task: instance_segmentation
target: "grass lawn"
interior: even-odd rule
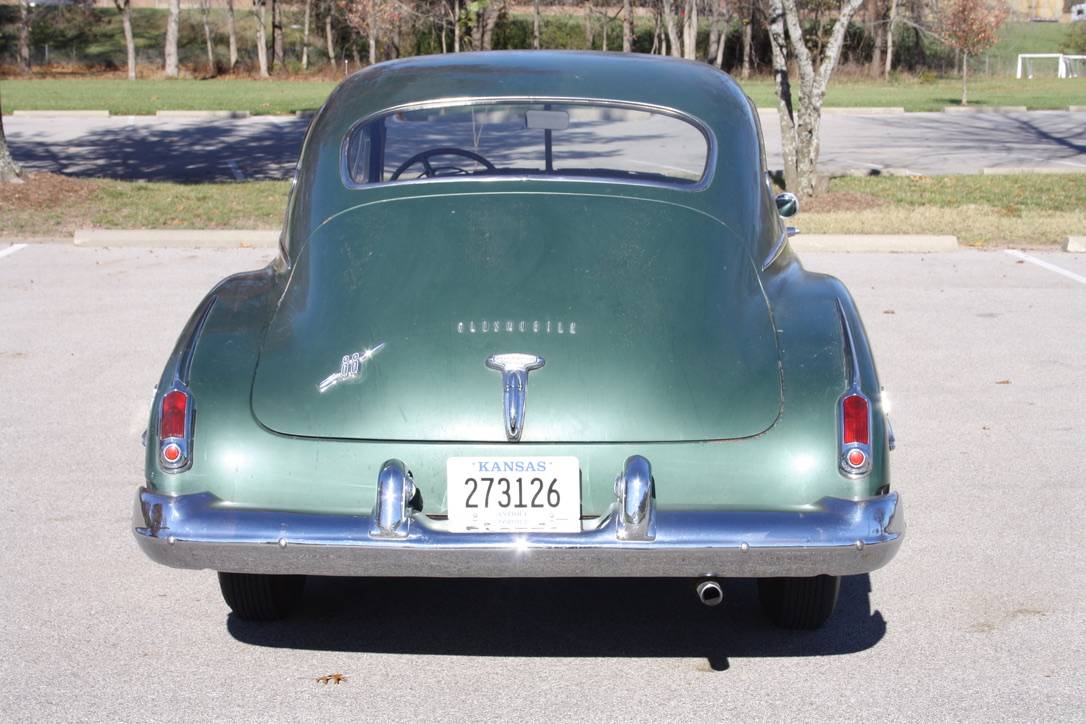
[[[832,180],[828,193],[808,203],[794,222],[806,233],[902,233],[953,234],[966,244],[1005,244],[1054,245],[1086,229],[1086,174],[1045,175],[844,178]],[[48,174],[30,174],[27,183],[6,187],[0,197],[0,237],[27,235],[68,235],[77,228],[199,228],[276,229],[282,222],[288,182],[266,181],[213,184],[177,184],[78,179]]]
[[[842,178],[831,180],[829,193],[808,203],[795,222],[803,231],[810,233],[830,233],[945,234],[957,236],[963,245],[1012,244],[1049,245],[1061,244],[1066,236],[1080,234],[1086,229],[1086,174],[1023,174],[994,176],[882,177]]]
[[[66,110],[107,109],[115,114],[152,114],[157,110],[246,110],[256,114],[281,114],[318,108],[336,84],[329,81],[306,81],[229,79],[193,80],[141,80],[68,78],[62,79],[2,80],[0,86],[5,114],[15,110]],[[900,106],[909,111],[935,111],[957,103],[960,97],[960,81],[950,79],[929,82],[907,81],[889,83],[841,80],[831,84],[825,105],[843,107]],[[980,79],[970,83],[971,104],[980,106],[1024,105],[1032,109],[1058,109],[1073,105],[1086,105],[1086,81],[1085,77],[1076,79],[1036,78],[1032,80]],[[752,80],[742,85],[760,107],[775,108],[772,81]]]

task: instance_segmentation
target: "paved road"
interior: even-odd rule
[[[308,120],[289,117],[271,117],[206,121],[129,117],[102,119],[9,117],[3,122],[15,158],[32,170],[49,170],[77,176],[101,176],[131,179],[193,181],[223,181],[241,178],[289,178]],[[892,167],[920,174],[975,173],[986,167],[1040,167],[1069,170],[1086,169],[1086,114],[1052,111],[1009,114],[967,114],[921,113],[870,116],[826,115],[823,120],[822,170],[829,172],[874,171]],[[775,112],[762,114],[771,167],[779,168],[779,128]]]
[[[1081,720],[1086,663],[1086,557],[1082,556],[1086,409],[1086,284],[1000,251],[925,255],[808,255],[808,266],[840,275],[853,289],[877,351],[883,383],[892,391],[896,432],[895,483],[908,504],[909,535],[896,561],[868,577],[847,578],[839,610],[826,630],[805,635],[776,631],[761,620],[749,582],[728,585],[729,605],[705,610],[684,582],[419,582],[317,581],[302,616],[279,625],[251,625],[228,617],[211,573],[165,569],[143,558],[129,532],[132,499],[143,469],[140,443],[150,392],[178,330],[202,294],[220,276],[265,262],[265,250],[189,251],[30,246],[0,258],[0,641],[0,720],[240,720],[399,721],[415,719],[548,721],[967,720]],[[1030,253],[1084,278],[1086,255]],[[313,677],[337,671],[351,677],[340,686],[319,686]]]

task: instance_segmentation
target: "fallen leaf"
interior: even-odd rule
[[[895,310],[891,309],[886,309],[888,310],[883,310],[883,314],[892,315],[896,314]]]
[[[347,680],[347,676],[341,673],[334,673],[321,676],[315,678],[315,682],[325,685],[332,683],[337,685]]]
[[[1008,385],[1012,382],[1008,379],[1003,379],[1002,380],[998,380],[994,383],[1000,385]]]

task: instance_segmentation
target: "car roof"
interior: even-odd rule
[[[735,113],[752,118],[751,105],[742,90],[728,75],[707,64],[651,55],[571,51],[489,51],[412,57],[373,65],[345,79],[330,97],[322,114],[330,132],[345,131],[359,119],[399,106],[465,98],[557,98],[598,99],[663,106],[694,116],[710,127],[735,124]]]

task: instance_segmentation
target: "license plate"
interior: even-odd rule
[[[546,456],[542,457],[456,457],[447,459],[447,505],[449,529],[454,532],[513,531],[579,532],[581,510],[580,471],[578,458],[566,456]]]

